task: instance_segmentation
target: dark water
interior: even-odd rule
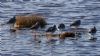
[[[38,13],[43,15],[48,19],[46,19],[49,24],[46,28],[48,28],[48,26],[52,26],[54,24],[58,25],[58,24],[62,23],[62,22],[66,24],[66,29],[68,28],[70,23],[71,23],[75,20],[80,19],[82,22],[81,27],[87,28],[88,29],[94,26],[96,26],[98,31],[97,32],[95,36],[97,39],[97,41],[96,42],[92,42],[87,39],[90,38],[86,35],[84,35],[78,40],[71,40],[67,39],[63,42],[62,43],[58,41],[52,44],[46,42],[46,37],[44,36],[36,36],[43,42],[39,43],[35,42],[34,39],[34,30],[20,30],[14,33],[13,33],[9,31],[10,27],[10,25],[0,25],[0,55],[3,56],[100,56],[100,34],[100,24],[100,1],[98,0],[41,0],[21,1],[16,0],[12,2],[7,2],[3,0],[0,0],[0,24],[7,22],[7,21],[15,15],[18,15],[24,13]],[[42,34],[45,32],[39,29],[39,33]],[[86,16],[83,18],[81,18],[81,16]],[[77,18],[72,18],[75,17]],[[44,28],[43,30],[45,30]]]

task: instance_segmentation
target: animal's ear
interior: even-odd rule
[[[8,24],[10,24],[15,23],[16,19],[16,16],[14,16],[14,17],[10,19],[7,23]]]

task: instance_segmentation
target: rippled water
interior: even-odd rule
[[[0,55],[3,56],[100,56],[100,40],[99,36],[100,29],[99,31],[100,25],[99,27],[100,21],[100,1],[98,0],[45,0],[37,0],[25,1],[8,2],[3,1],[5,0],[0,0],[0,24],[7,22],[7,21],[15,15],[18,15],[24,13],[37,13],[45,16],[48,19],[46,19],[49,24],[47,27],[48,29],[48,26],[52,26],[54,24],[58,25],[58,24],[62,23],[62,22],[66,24],[66,29],[68,28],[70,23],[71,23],[75,20],[80,19],[82,22],[81,27],[88,28],[88,29],[94,26],[94,25],[96,26],[98,31],[97,32],[95,36],[96,38],[97,36],[97,40],[96,42],[92,42],[88,40],[88,36],[84,36],[78,40],[70,40],[66,39],[64,42],[60,42],[58,41],[54,43],[47,43],[46,41],[46,37],[44,36],[36,36],[43,41],[40,43],[38,43],[34,41],[34,30],[20,30],[14,33],[13,33],[9,31],[10,27],[10,25],[0,25]],[[39,29],[40,34],[44,33],[44,31],[40,30]],[[85,16],[85,18],[81,18],[81,16]],[[77,18],[72,18],[75,17]],[[43,30],[45,30],[44,28]]]

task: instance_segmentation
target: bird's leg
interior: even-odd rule
[[[47,41],[48,43],[52,38],[52,33],[46,33]]]
[[[40,33],[34,32],[34,39],[36,42],[40,42],[39,37],[38,38],[39,34]]]
[[[78,28],[76,25],[75,29],[74,33],[75,31],[75,38],[78,39],[77,34],[78,36],[77,32],[77,28]]]
[[[57,27],[58,34],[60,35],[62,33],[61,29],[60,29]],[[60,39],[60,36],[59,37]]]
[[[30,27],[31,29],[37,26],[38,24],[39,26],[39,22],[36,22],[35,25],[33,25]]]
[[[34,40],[37,40],[37,36],[35,31],[34,34]]]

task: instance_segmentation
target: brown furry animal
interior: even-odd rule
[[[75,37],[75,33],[71,32],[65,32],[60,34],[60,39],[65,39],[67,37]]]
[[[32,15],[28,16],[15,16],[14,28],[29,28],[30,27],[31,28],[33,26],[38,22],[38,26],[42,28],[45,27],[45,26],[47,23],[44,18],[45,17],[35,15]],[[8,22],[13,22],[11,21],[10,21]]]

